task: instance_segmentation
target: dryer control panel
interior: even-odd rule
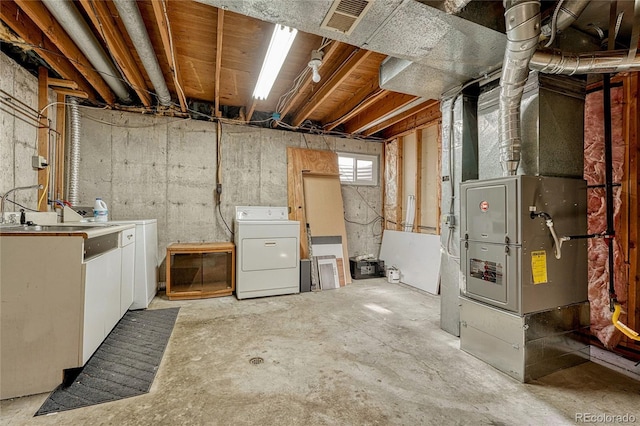
[[[278,220],[288,220],[288,207],[253,206],[236,206],[236,213],[235,217],[237,221],[246,221],[253,220],[251,221]]]

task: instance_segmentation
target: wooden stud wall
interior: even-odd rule
[[[422,129],[415,131],[416,137],[416,151],[415,155],[417,156],[416,163],[416,175],[415,214],[414,225],[412,231],[420,234],[422,222],[421,218],[422,212],[421,204],[422,200],[422,162],[423,134]]]
[[[37,135],[38,143],[38,155],[48,159],[49,155],[49,125],[47,112],[48,98],[48,70],[44,67],[40,67],[38,75],[38,110],[41,111]],[[38,184],[42,185],[42,189],[38,189],[38,210],[43,212],[48,210],[47,197],[49,183],[53,186],[54,182],[48,182],[49,172],[48,168],[38,170]],[[53,165],[48,166],[53,168]]]
[[[627,235],[625,247],[627,251],[626,258],[629,262],[627,312],[627,325],[637,331],[640,327],[640,292],[638,262],[639,258],[638,245],[638,223],[639,207],[638,192],[639,178],[638,155],[639,148],[640,108],[640,81],[639,72],[623,76],[624,92],[624,106],[623,129],[626,146],[626,178],[623,183],[622,193],[623,205],[627,202]],[[625,337],[620,344],[638,351],[638,345],[630,339]]]

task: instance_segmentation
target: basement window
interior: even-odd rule
[[[376,186],[378,183],[378,156],[374,155],[338,152],[338,159],[341,184],[352,185]]]

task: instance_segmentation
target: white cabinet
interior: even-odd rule
[[[120,249],[116,248],[85,262],[85,289],[82,355],[82,364],[84,365],[117,323],[121,317],[120,312],[120,305],[121,253]]]
[[[123,316],[133,303],[134,297],[135,264],[136,248],[136,228],[131,228],[121,232],[120,238],[121,254],[121,273],[120,304],[120,317]]]
[[[0,312],[0,399],[10,398],[51,391],[60,384],[64,370],[83,366],[122,317],[124,305],[131,304],[133,279],[134,236],[126,238],[136,230],[131,224],[106,227],[87,226],[86,231],[73,227],[66,230],[28,232],[0,230],[0,277],[2,301]]]

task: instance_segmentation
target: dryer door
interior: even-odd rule
[[[288,237],[290,238],[246,238],[242,239],[241,257],[241,265],[242,271],[256,271],[276,269],[281,269],[296,268],[298,263],[297,252],[298,238]]]

